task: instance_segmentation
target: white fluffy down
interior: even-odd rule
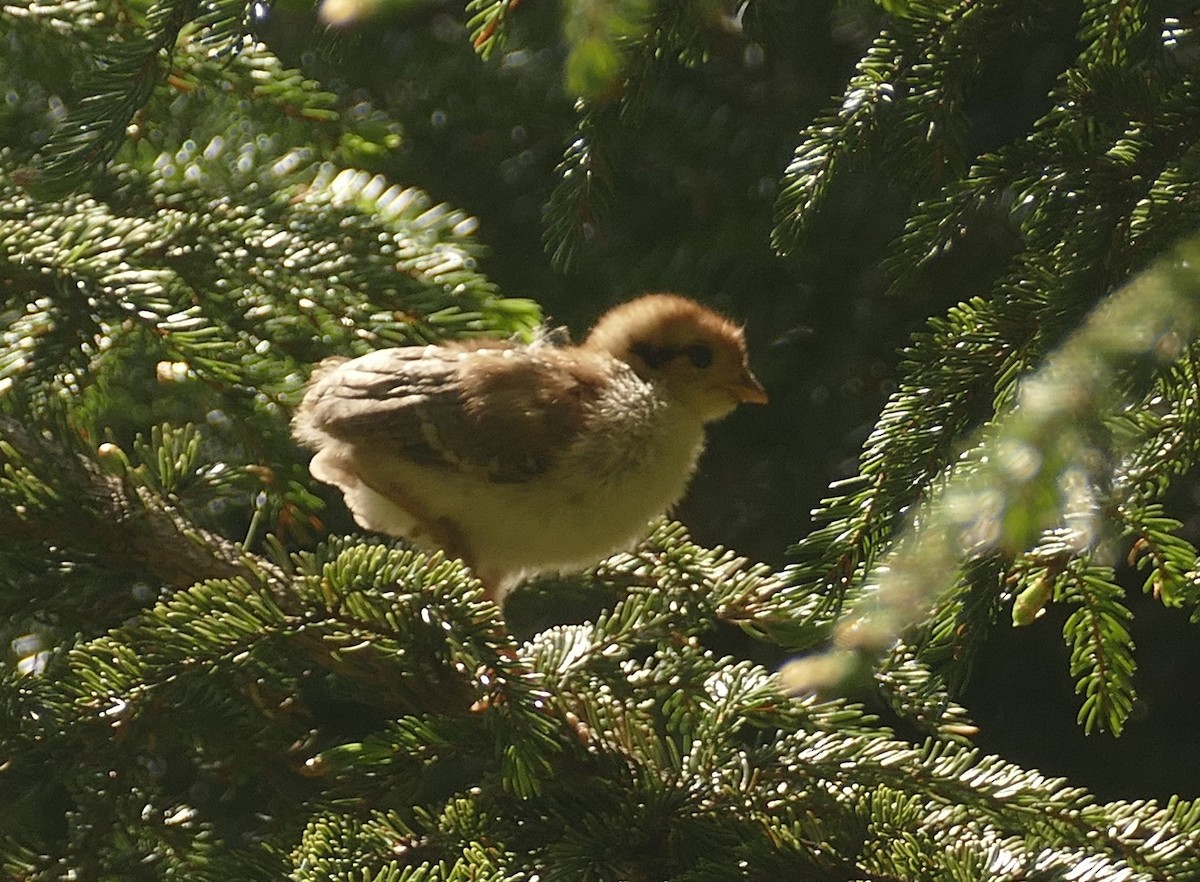
[[[683,494],[703,446],[703,425],[696,415],[666,398],[626,369],[595,404],[586,421],[592,426],[612,427],[612,431],[589,431],[564,452],[547,472],[522,483],[498,483],[480,480],[479,474],[430,467],[329,438],[313,460],[311,470],[316,479],[339,486],[357,522],[366,529],[409,538],[418,544],[433,545],[423,533],[422,524],[442,522],[452,523],[478,574],[499,598],[523,578],[543,572],[584,568],[617,551],[628,548],[646,533],[649,522],[671,508]]]

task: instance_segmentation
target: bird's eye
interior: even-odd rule
[[[711,348],[702,344],[694,344],[685,348],[684,353],[693,366],[699,369],[705,369],[712,365],[714,358]]]

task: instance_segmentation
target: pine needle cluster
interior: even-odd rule
[[[1169,511],[1171,482],[1194,468],[1200,240],[1182,238],[1193,224],[1197,17],[1184,3],[1088,1],[1078,5],[1077,54],[1024,139],[973,154],[966,107],[993,45],[1062,20],[1048,4],[1001,0],[894,3],[837,108],[802,132],[779,189],[774,247],[794,254],[850,176],[887,173],[912,204],[886,266],[896,292],[924,284],[981,235],[993,250],[971,293],[912,342],[895,392],[865,445],[857,476],[835,487],[781,571],[693,542],[679,524],[660,522],[641,546],[565,582],[602,600],[590,618],[517,632],[458,562],[339,530],[337,509],[312,484],[286,426],[311,365],[326,355],[481,334],[527,336],[541,318],[534,302],[505,297],[482,271],[473,218],[371,168],[406,136],[388,113],[324,89],[256,39],[256,2],[58,0],[0,5],[0,534],[0,877],[5,879],[400,880],[1176,880],[1200,873],[1200,808],[1185,799],[1102,803],[1082,789],[973,749],[968,712],[955,701],[977,648],[1003,617],[1026,626],[1050,603],[1072,608],[1064,629],[1086,729],[1119,732],[1132,709],[1135,663],[1125,590],[1113,567],[1125,557],[1164,606],[1198,609],[1196,550]],[[742,31],[776,52],[768,24],[785,3],[571,2],[561,11],[562,78],[580,113],[544,225],[550,252],[567,265],[582,236],[605,225],[605,169],[627,161],[613,137],[670,67],[698,67]],[[472,0],[469,30],[481,56],[520,51],[522,4]],[[712,650],[715,633],[732,628],[801,657],[780,674]],[[866,683],[929,737],[905,740],[840,693]]]

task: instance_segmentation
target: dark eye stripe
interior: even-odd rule
[[[670,361],[679,355],[679,351],[671,347],[660,347],[644,342],[637,342],[631,348],[632,353],[640,358],[649,368],[658,369],[664,366]]]
[[[708,368],[713,363],[714,357],[713,351],[709,346],[702,344],[693,344],[683,347],[655,346],[649,343],[640,342],[634,344],[631,348],[632,353],[640,358],[651,369],[660,369],[673,360],[682,356],[687,358],[692,365],[699,369]]]

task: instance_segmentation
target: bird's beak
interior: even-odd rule
[[[736,402],[744,403],[767,404],[769,399],[765,389],[749,369],[745,368],[742,376],[737,383],[727,389]]]

